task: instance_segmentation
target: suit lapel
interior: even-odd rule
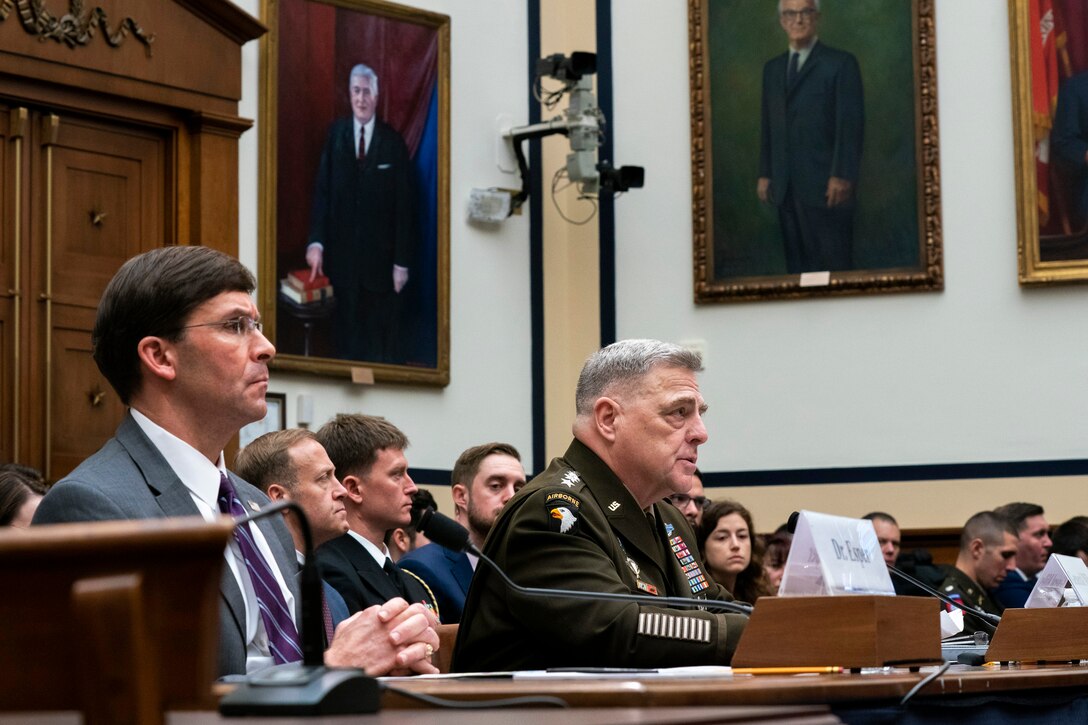
[[[822,46],[818,41],[813,47],[809,55],[804,64],[800,69],[796,78],[792,86],[787,89],[791,97],[796,91],[814,71],[820,62]]]
[[[345,543],[344,552],[355,571],[360,581],[360,588],[376,593],[383,602],[396,597],[400,597],[401,593],[395,584],[365,548],[350,536],[344,536]]]
[[[454,552],[448,549],[443,549],[443,553],[450,562],[450,569],[455,579],[463,594],[467,595],[468,590],[472,580],[473,572],[472,566],[467,555],[463,552],[459,553]]]

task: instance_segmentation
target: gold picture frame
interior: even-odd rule
[[[1082,4],[1071,4],[1063,0],[1052,0],[1049,19],[1037,17],[1039,6],[1026,0],[1008,0],[1012,84],[1017,211],[1017,247],[1020,284],[1028,286],[1088,281],[1088,215],[1081,210],[1083,201],[1075,193],[1078,186],[1084,189],[1085,167],[1083,158],[1076,162],[1070,156],[1079,155],[1076,123],[1071,121],[1067,110],[1086,78],[1069,85],[1065,82],[1088,71],[1088,35],[1066,35],[1066,22],[1088,21],[1088,13]],[[1035,99],[1035,73],[1040,77],[1040,98]],[[1033,64],[1033,40],[1040,55]]]
[[[786,37],[773,5],[740,0],[689,0],[689,30],[694,302],[711,303],[837,295],[942,290],[944,286],[936,75],[934,0],[824,4],[817,15],[819,42],[809,57],[820,61],[803,66],[796,85],[786,86]],[[849,84],[857,147],[852,165],[857,172],[848,201],[853,216],[846,216],[843,252],[824,269],[792,255],[779,213],[793,197],[775,198],[760,179],[783,173],[780,165],[770,174],[771,139],[785,137],[774,127],[803,84],[827,66],[823,58],[845,59],[857,81]],[[781,190],[799,188],[779,181]]]
[[[279,348],[273,368],[368,381],[446,386],[450,380],[449,237],[450,17],[379,0],[262,0],[262,18],[269,29],[261,48],[260,140],[259,295],[269,337]],[[351,88],[364,85],[373,90],[371,106],[353,105]],[[310,251],[317,241],[324,279],[311,280]],[[364,152],[358,154],[358,128],[366,126]]]

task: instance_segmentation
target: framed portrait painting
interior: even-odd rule
[[[742,0],[689,0],[690,69],[695,302],[703,303],[846,294],[942,290],[943,281],[934,13],[933,0],[824,0],[784,0],[780,3]]]
[[[1016,164],[1017,174],[1019,279],[1022,285],[1088,281],[1088,5],[1082,0],[1008,0],[1012,70]]]
[[[263,17],[269,28],[262,51],[261,140],[261,299],[269,333],[277,347],[276,368],[370,380],[445,385],[449,383],[449,17],[376,0],[264,0]]]

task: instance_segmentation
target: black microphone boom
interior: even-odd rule
[[[617,601],[672,607],[701,608],[735,613],[750,614],[753,608],[750,604],[707,599],[699,599],[680,597],[666,597],[626,593],[596,592],[519,586],[492,560],[477,549],[469,539],[467,530],[455,521],[429,507],[421,515],[416,529],[427,536],[429,540],[453,551],[471,553],[487,563],[504,581],[512,589],[527,596],[546,597],[562,596],[575,599]]]
[[[957,601],[930,587],[928,585],[894,566],[888,565],[889,572],[917,587],[923,591],[945,603],[957,608],[981,621],[987,627],[994,630],[1001,620],[1000,616],[978,609]]]

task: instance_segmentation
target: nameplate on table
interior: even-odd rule
[[[1025,604],[1025,608],[1049,608],[1061,606],[1088,606],[1088,567],[1081,558],[1057,554],[1052,554],[1043,570],[1039,573],[1034,587]]]
[[[894,595],[894,590],[871,520],[855,519],[801,510],[778,595],[788,596],[869,594]]]

